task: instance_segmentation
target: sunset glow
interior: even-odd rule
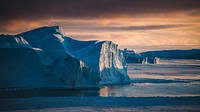
[[[22,5],[16,1],[8,1],[0,0],[6,3],[0,5],[1,9],[0,14],[1,14],[0,19],[1,23],[0,28],[0,33],[7,34],[17,34],[17,33],[33,29],[41,26],[58,25],[62,26],[64,30],[66,35],[72,38],[82,40],[110,40],[114,42],[119,45],[121,49],[125,48],[134,49],[139,52],[144,51],[150,50],[175,49],[185,49],[200,48],[200,0],[194,0],[190,1],[186,0],[154,0],[150,1],[136,0],[125,0],[121,1],[105,0],[101,1],[93,0],[80,0],[79,2],[67,0],[60,0],[55,5],[53,0],[44,1],[46,0],[41,1],[25,0]],[[32,5],[34,1],[36,5]]]

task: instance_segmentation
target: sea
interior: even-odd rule
[[[131,83],[124,85],[118,85],[104,86],[98,89],[83,89],[79,90],[75,89],[52,89],[48,88],[44,89],[24,89],[4,90],[0,90],[0,111],[30,111],[28,112],[37,111],[53,111],[66,112],[71,111],[76,112],[83,111],[81,112],[92,111],[106,111],[110,112],[115,111],[181,111],[200,111],[200,60],[196,60],[170,59],[171,60],[164,59],[160,59],[159,64],[127,64],[127,68],[128,74],[131,78]]]
[[[161,59],[158,64],[129,64],[127,65],[128,69],[128,74],[131,78],[133,82],[129,85],[107,86],[104,87],[100,89],[100,96],[106,97],[109,96],[114,96],[119,97],[123,96],[128,97],[152,97],[161,96],[166,97],[195,96],[200,96],[200,60],[163,60]]]

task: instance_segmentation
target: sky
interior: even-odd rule
[[[138,52],[153,50],[178,49],[187,49],[200,48],[200,0],[0,0],[0,34],[16,34],[44,26],[62,26],[66,35],[72,38],[80,40],[109,40],[119,45],[121,49],[127,48],[136,50]]]

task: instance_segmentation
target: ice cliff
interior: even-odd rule
[[[130,79],[127,73],[125,60],[123,56],[123,53],[119,50],[117,45],[109,41],[81,41],[75,40],[66,36],[63,32],[61,27],[57,26],[53,26],[49,27],[44,27],[36,29],[16,35],[0,35],[0,77],[0,88],[31,88],[52,87],[75,88],[100,87],[98,86],[109,84],[128,83]]]

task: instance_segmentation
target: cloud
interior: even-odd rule
[[[105,37],[99,35],[85,34],[86,35],[82,34],[78,34],[72,35],[74,34],[70,35],[70,33],[68,36],[75,39],[80,40],[100,40]]]
[[[83,33],[77,32],[79,33],[72,33],[68,32],[68,33],[71,37],[75,39],[86,40],[108,40],[112,41],[120,46],[121,49],[125,48],[135,49],[140,52],[142,51],[149,50],[168,49],[185,49],[200,48],[200,38],[199,27],[188,27],[190,26],[184,27],[176,28],[176,24],[174,27],[167,29],[144,30],[140,30],[124,32],[114,31],[116,32],[106,32],[102,31],[104,33],[97,33],[101,31],[93,32],[91,31],[87,33]]]
[[[27,31],[29,29],[34,28],[45,25],[62,25],[67,26],[80,25],[85,26],[102,25],[107,22],[111,23],[106,25],[113,25],[120,24],[117,22],[111,22],[115,19],[124,18],[140,19],[142,18],[155,17],[167,15],[163,17],[165,18],[173,16],[172,13],[178,12],[178,15],[182,15],[186,14],[188,16],[199,16],[200,8],[200,0],[194,0],[191,1],[187,0],[129,0],[22,0],[18,1],[14,0],[0,0],[1,4],[0,5],[0,22],[1,20],[0,28],[0,32],[13,33],[25,30],[26,27]],[[119,30],[128,29],[126,30],[133,29],[143,29],[133,27],[127,28],[119,26],[122,28],[113,28],[109,27],[108,29],[113,30],[111,29]],[[125,20],[124,23],[128,23]],[[151,29],[146,27],[144,28]],[[23,26],[23,28],[19,27]]]
[[[41,26],[58,25],[62,26],[67,35],[77,39],[84,40],[109,40],[113,41],[121,46],[125,47],[134,48],[135,46],[139,46],[143,49],[154,48],[166,48],[163,46],[172,46],[176,47],[180,45],[184,48],[191,46],[196,46],[200,45],[200,38],[199,40],[200,32],[200,12],[200,0],[0,0],[1,4],[0,5],[0,33],[4,33],[15,34],[33,29]],[[147,47],[149,46],[155,46],[153,47]]]
[[[47,21],[40,20],[36,21],[20,20],[15,20],[7,22],[2,22],[0,25],[0,33],[5,33],[14,34],[22,32],[29,30],[33,30],[32,29],[40,27],[44,25],[52,25],[52,23],[50,23]]]
[[[22,0],[18,1],[8,0],[1,0],[0,9],[1,20],[2,19],[29,19],[31,20],[45,18],[45,19],[52,18],[108,18],[112,17],[129,16],[134,16],[139,14],[160,13],[167,13],[177,11],[186,11],[190,10],[199,9],[200,7],[200,1],[198,0],[194,0],[190,1],[186,0],[150,0],[152,1],[146,0],[92,0],[39,0]]]
[[[143,30],[156,30],[165,29],[176,28],[190,26],[188,25],[152,25],[150,26],[134,26],[120,27],[84,27],[84,30],[88,30],[90,31],[94,30],[101,31],[109,31],[107,32],[112,31],[128,31]],[[76,27],[75,27],[76,29],[78,28]],[[70,28],[72,28],[71,26]]]

